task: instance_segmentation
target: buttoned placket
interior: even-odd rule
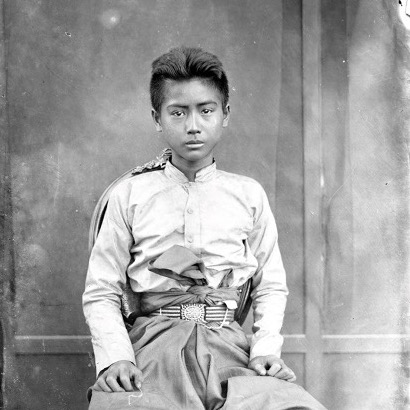
[[[188,195],[184,213],[185,233],[184,242],[185,240],[185,247],[186,247],[194,251],[200,250],[200,226],[199,203],[199,194],[198,190],[199,188],[198,183],[190,182],[185,185]]]

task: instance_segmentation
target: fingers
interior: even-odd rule
[[[127,391],[131,392],[134,391],[133,383],[136,388],[140,389],[143,378],[142,373],[133,363],[126,361],[119,361],[112,365],[99,376],[96,382],[93,386],[94,390],[108,392],[123,392]]]
[[[292,369],[288,368],[290,367],[285,366],[281,371],[275,374],[275,378],[276,377],[279,379],[285,380],[288,382],[292,382],[296,381],[296,376]]]
[[[111,389],[112,392],[123,392],[125,391],[119,384],[117,380],[117,377],[115,377],[111,374],[110,374],[105,378],[106,382]]]
[[[137,389],[141,389],[143,378],[143,376],[141,370],[136,367],[134,367],[131,372],[130,374],[130,378],[133,382],[135,386]]]
[[[273,363],[268,370],[267,373],[268,376],[276,376],[281,370],[284,365],[285,364],[281,361],[283,363],[277,362]]]
[[[129,392],[133,391],[133,387],[131,383],[131,378],[129,374],[130,373],[126,374],[123,372],[122,372],[119,377],[119,379],[124,390]]]
[[[248,367],[249,368],[253,370],[259,375],[264,375],[266,374],[265,363],[265,357],[259,356],[254,358],[249,362]]]
[[[283,361],[276,356],[270,355],[272,356],[259,356],[255,358],[250,362],[248,367],[256,371],[260,375],[265,375],[274,376],[278,372],[279,372],[282,367]]]
[[[256,371],[258,375],[265,376],[265,375],[278,378],[279,379],[291,382],[295,381],[296,377],[293,371],[278,357],[273,355],[267,356],[260,356],[255,358],[251,360],[248,367]]]
[[[292,382],[296,381],[296,377],[294,373],[289,369],[290,370],[285,370],[277,373],[274,377],[290,382]]]
[[[268,375],[276,377],[276,378],[292,382],[296,380],[296,377],[293,371],[284,363],[283,363],[280,369],[276,371],[276,367],[275,365],[271,367],[268,371]],[[271,369],[275,367],[273,370]]]
[[[124,391],[118,383],[115,377],[107,371],[106,371],[99,377],[93,387],[95,391],[114,392],[119,392]]]
[[[263,376],[267,375],[267,367],[269,367],[267,362],[268,358],[268,356],[258,356],[250,361],[248,365],[249,368],[255,371],[258,375]]]
[[[112,392],[111,388],[109,387],[105,381],[105,378],[101,376],[100,376],[95,383],[92,388],[97,391]]]
[[[290,382],[294,382],[296,380],[296,376],[294,372],[282,361],[280,368],[278,369],[279,365],[277,364],[273,365],[268,371],[268,375],[271,376],[275,377],[279,379],[285,380]]]
[[[258,374],[262,376],[266,375],[267,372],[266,371],[265,367],[261,364],[256,364],[254,367],[254,369]]]

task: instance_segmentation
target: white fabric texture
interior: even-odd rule
[[[127,360],[135,362],[133,349],[120,313],[120,297],[128,275],[134,292],[161,291],[185,288],[174,280],[154,274],[147,269],[148,261],[157,257],[175,244],[187,247],[203,260],[206,267],[206,276],[210,286],[217,287],[229,268],[233,270],[231,286],[239,286],[253,276],[253,288],[251,294],[253,300],[254,322],[250,358],[263,355],[274,354],[280,356],[283,339],[280,335],[288,291],[286,284],[286,277],[278,246],[276,225],[264,190],[257,182],[250,178],[218,170],[215,163],[199,171],[194,182],[189,182],[185,175],[168,161],[165,169],[139,175],[122,182],[112,192],[104,220],[90,258],[85,291],[83,297],[84,313],[91,332],[95,356],[97,373],[118,360]]]

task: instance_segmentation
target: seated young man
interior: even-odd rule
[[[296,378],[294,373],[280,358],[283,339],[280,334],[288,291],[277,239],[276,226],[264,189],[253,179],[218,170],[214,160],[214,151],[229,120],[228,81],[222,65],[216,56],[195,48],[176,48],[153,61],[150,87],[153,119],[157,131],[162,133],[173,154],[164,169],[139,175],[120,183],[111,194],[103,224],[91,255],[83,300],[85,316],[91,331],[98,377],[92,389],[91,409],[118,409],[134,407],[141,409],[321,409],[325,408],[298,385],[292,383]],[[253,333],[250,344],[242,329],[232,318],[239,299],[239,288],[245,282],[252,277]],[[137,318],[128,333],[122,319],[120,298],[128,277],[133,291],[140,294],[142,315]]]

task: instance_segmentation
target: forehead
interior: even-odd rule
[[[182,105],[186,106],[191,105],[198,105],[203,103],[212,101],[221,106],[222,99],[219,91],[209,80],[198,78],[180,81],[172,80],[167,80],[165,84],[164,93],[163,106],[178,105]]]

